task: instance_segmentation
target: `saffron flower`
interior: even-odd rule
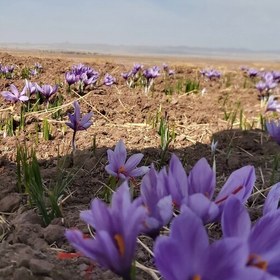
[[[26,78],[25,81],[25,87],[27,91],[30,94],[28,95],[32,95],[34,94],[38,91],[38,87],[37,83],[33,83],[29,81]]]
[[[66,235],[67,239],[74,248],[85,256],[98,263],[105,268],[109,269],[126,280],[131,279],[131,267],[135,252],[137,237],[140,231],[142,223],[145,217],[145,210],[143,206],[139,206],[139,202],[137,200],[131,201],[130,191],[127,182],[124,182],[113,195],[111,205],[109,208],[105,203],[98,199],[94,199],[91,204],[91,209],[86,211],[82,211],[80,215],[81,219],[83,220],[95,229],[95,239],[91,238],[85,239],[81,231],[77,230],[67,230]]]
[[[134,76],[139,72],[142,70],[143,67],[144,66],[138,63],[135,63],[131,71],[132,75]]]
[[[66,122],[65,124],[73,130],[72,146],[74,151],[76,149],[75,140],[75,136],[77,131],[84,130],[88,129],[92,124],[92,120],[91,122],[90,120],[93,114],[91,111],[83,116],[81,116],[79,103],[76,101],[74,101],[73,104],[74,109],[74,113],[72,114],[68,113],[68,115],[70,122]]]
[[[10,84],[10,91],[2,91],[1,94],[4,98],[4,99],[13,103],[19,102],[24,102],[29,100],[29,98],[30,97],[26,96],[26,88],[25,86],[21,92],[19,92],[16,86],[12,84],[11,86]]]
[[[116,78],[115,78],[109,74],[107,73],[106,72],[104,79],[104,83],[106,86],[110,86],[116,83]]]
[[[143,157],[143,153],[138,153],[133,155],[127,159],[127,153],[125,145],[122,139],[117,143],[117,144],[113,152],[111,149],[107,150],[108,159],[109,163],[105,168],[108,174],[112,176],[122,180],[131,179],[141,176],[147,173],[149,169],[150,168],[145,166],[139,167],[136,166],[139,164]]]
[[[267,72],[262,75],[263,80],[257,83],[256,86],[256,87],[259,91],[261,95],[264,93],[266,94],[270,92],[269,91],[277,86],[277,82],[274,81],[274,78],[273,73],[269,72]]]
[[[201,74],[209,79],[209,80],[218,79],[221,77],[221,73],[218,71],[214,69],[209,69],[211,70],[205,69],[204,69],[200,71]]]
[[[214,172],[204,157],[195,164],[188,177],[188,186],[189,196],[188,205],[196,214],[202,218],[205,223],[218,219],[223,211],[224,204],[231,195],[235,196],[243,203],[245,203],[251,194],[256,180],[255,170],[253,166],[245,166],[233,172],[229,177],[215,198],[213,199],[216,183],[216,177]]]
[[[195,165],[187,176],[185,171],[180,161],[177,156],[172,155],[169,166],[168,173],[164,168],[160,175],[160,179],[164,185],[166,190],[166,195],[170,194],[172,197],[172,201],[177,208],[184,204],[186,205],[203,220],[204,223],[211,222],[220,218],[220,214],[222,213],[224,204],[230,195],[234,195],[243,203],[245,203],[251,194],[256,179],[254,167],[252,166],[245,166],[233,172],[229,177],[217,196],[213,200],[216,184],[216,178],[215,173],[210,166],[205,158],[200,159]]]
[[[280,120],[276,121],[272,120],[266,122],[266,127],[269,134],[272,139],[275,140],[280,146]]]
[[[250,78],[256,77],[258,74],[258,70],[251,68],[247,70],[247,73]]]
[[[160,76],[160,68],[157,66],[153,66],[153,67],[146,69],[143,71],[143,75],[146,79],[145,84],[145,93],[147,94],[150,90],[154,82],[154,79],[159,76]]]
[[[43,85],[41,86],[37,85],[38,90],[45,98],[47,102],[48,102],[51,96],[56,93],[58,89],[58,85],[56,85],[53,87],[50,85],[49,85],[45,84],[47,85]]]
[[[161,236],[156,239],[154,247],[155,263],[163,278],[167,280],[198,279],[223,279],[227,280],[242,279],[261,279],[257,269],[246,267],[248,252],[248,247],[238,238],[226,238],[210,244],[206,230],[203,225],[202,221],[190,210],[186,206],[179,215],[172,220],[169,236]]]
[[[252,226],[249,215],[246,208],[241,204],[239,200],[234,197],[230,197],[225,205],[224,211],[222,217],[222,224],[223,236],[224,238],[233,237],[237,237],[245,243],[249,248],[249,252],[247,256],[247,267],[253,267],[258,269],[260,273],[264,273],[267,278],[265,279],[273,279],[272,276],[280,277],[280,241],[279,237],[280,233],[280,218],[279,220],[280,211],[278,210],[271,211],[262,217]]]
[[[267,103],[266,109],[266,113],[267,111],[280,112],[280,105],[277,101],[273,95],[272,95],[270,96],[269,97]]]
[[[78,79],[77,79],[76,75],[71,73],[72,72],[66,72],[65,75],[65,79],[68,84],[68,86],[72,86],[71,85],[76,83]]]
[[[141,198],[145,207],[147,210],[147,218],[145,219],[143,232],[145,233],[153,238],[157,237],[159,233],[161,228],[169,223],[171,219],[173,214],[173,210],[172,199],[170,195],[167,197],[165,192],[164,187],[158,179],[158,174],[153,165],[152,165],[149,171],[143,178],[141,182]]]

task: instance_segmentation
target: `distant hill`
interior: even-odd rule
[[[263,59],[276,60],[280,60],[280,51],[272,51],[268,50],[264,51],[258,51],[246,49],[230,48],[206,48],[182,46],[137,46],[119,45],[97,44],[77,44],[65,42],[61,43],[44,44],[16,43],[0,43],[0,48],[5,49],[32,50],[58,51],[61,52],[81,52],[120,55],[157,55],[193,57],[230,58]]]

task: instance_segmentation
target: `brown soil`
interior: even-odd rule
[[[63,109],[62,120],[53,120],[50,113],[34,114],[27,117],[24,131],[16,131],[15,136],[0,134],[0,279],[86,279],[85,270],[90,262],[84,258],[61,260],[56,257],[58,252],[74,252],[63,236],[65,228],[79,228],[88,234],[88,228],[79,218],[79,211],[88,209],[90,201],[101,194],[103,183],[107,183],[108,177],[104,169],[107,162],[107,149],[113,148],[120,138],[125,141],[129,154],[140,152],[144,154],[143,164],[159,163],[160,149],[160,138],[157,132],[157,128],[152,125],[159,110],[161,115],[167,114],[170,127],[175,129],[176,138],[172,143],[167,155],[166,164],[172,153],[176,153],[184,164],[187,171],[202,157],[206,157],[211,163],[211,153],[210,146],[212,139],[218,140],[217,163],[217,176],[220,187],[232,171],[247,164],[255,165],[257,177],[256,190],[249,200],[252,214],[257,218],[265,195],[272,181],[273,156],[279,152],[279,147],[261,130],[258,122],[260,113],[264,114],[264,109],[260,105],[254,84],[249,82],[244,86],[245,78],[239,67],[245,64],[258,68],[263,67],[268,70],[280,70],[280,63],[249,63],[238,61],[204,60],[169,58],[134,58],[124,57],[37,53],[33,54],[25,53],[0,53],[0,62],[4,65],[33,66],[36,61],[43,65],[43,72],[31,80],[35,82],[54,84],[64,82],[64,74],[74,64],[81,62],[96,69],[102,76],[108,72],[117,78],[118,84],[111,87],[102,86],[87,93],[79,100],[82,112],[94,111],[94,124],[86,131],[78,131],[76,140],[78,149],[74,155],[73,162],[70,161],[72,131],[63,124],[67,119],[66,112],[72,112],[72,102],[80,97],[74,92],[67,93],[64,86],[59,87],[66,105]],[[67,171],[76,173],[61,206],[63,210],[63,218],[55,219],[48,227],[44,226],[36,211],[28,205],[26,195],[17,193],[16,156],[16,144],[25,142],[29,146],[33,145],[36,149],[43,179],[47,186],[55,177],[59,160],[63,162]],[[129,89],[120,75],[131,68],[134,62],[141,62],[147,67],[168,63],[171,69],[175,70],[175,76],[165,81],[162,76],[156,79],[153,91],[145,95],[142,88]],[[200,89],[198,93],[187,93],[175,90],[172,95],[167,95],[164,90],[168,84],[176,85],[178,80],[200,80]],[[41,126],[43,118],[48,118],[51,124],[52,140],[45,141],[40,134],[37,145],[34,124],[36,120]],[[228,112],[237,110],[239,101],[246,119],[247,129],[239,124],[239,112],[233,127],[224,117],[224,109]],[[207,81],[200,76],[199,70],[213,66],[224,74],[219,81]],[[19,103],[13,108],[1,98],[0,115],[1,123],[12,114],[16,117],[19,113]],[[89,279],[119,279],[111,273],[95,266]],[[0,91],[7,90],[12,83],[20,87],[24,85],[23,80],[18,77],[12,79],[0,79]],[[139,248],[136,260],[152,268],[152,260],[145,251]],[[149,275],[138,270],[138,279],[152,279]],[[207,90],[205,94],[200,94],[203,87]],[[92,146],[95,137],[97,147]],[[214,229],[213,235],[218,234]],[[249,126],[254,122],[253,128]]]

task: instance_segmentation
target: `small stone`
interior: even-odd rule
[[[14,211],[18,209],[20,205],[21,201],[21,195],[17,193],[11,193],[9,194],[0,200],[0,212],[9,212],[9,213]]]
[[[64,240],[65,227],[58,225],[54,225],[50,224],[45,228],[43,232],[44,238],[49,244],[51,244],[55,242],[57,242],[57,243]]]
[[[49,276],[54,267],[54,265],[44,260],[38,259],[31,259],[30,262],[30,270],[35,274],[43,275],[48,276]]]
[[[19,267],[21,268],[17,268],[14,272],[13,277],[14,280],[31,280],[35,279],[34,276],[33,276],[31,271],[25,267]]]
[[[43,223],[41,217],[39,217],[37,213],[35,213],[33,209],[25,211],[21,214],[17,215],[11,222],[15,226],[19,224],[36,224],[43,225]]]

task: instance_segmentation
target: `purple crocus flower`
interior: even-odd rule
[[[278,83],[279,83],[280,79],[280,71],[272,71],[273,76],[273,80]]]
[[[157,237],[159,233],[161,228],[169,223],[171,219],[173,214],[173,210],[172,199],[170,195],[166,196],[164,187],[158,179],[158,174],[153,165],[152,165],[149,171],[143,178],[141,182],[141,197],[144,205],[147,210],[147,218],[145,219],[143,231],[147,234],[153,238]]]
[[[261,94],[263,94],[261,93],[267,89],[267,86],[265,82],[261,81],[259,81],[256,85],[256,87],[260,93]]]
[[[121,73],[121,75],[125,80],[129,80],[128,79],[132,74],[131,70],[130,72]]]
[[[168,72],[169,68],[169,66],[165,63],[164,62],[162,66],[164,71]]]
[[[73,132],[72,145],[74,151],[76,149],[75,140],[75,136],[77,131],[84,130],[88,129],[92,124],[92,120],[91,122],[90,120],[93,114],[91,111],[83,116],[81,116],[79,103],[76,101],[74,101],[73,104],[74,109],[74,113],[72,114],[68,113],[68,115],[70,122],[66,122],[65,124],[75,131]]]
[[[175,73],[175,71],[168,68],[170,67],[165,63],[164,62],[162,67],[165,73],[169,76],[173,76]]]
[[[206,69],[204,69],[200,71],[201,74],[206,77],[210,80],[215,79],[219,79],[221,77],[221,73],[218,71],[214,69],[209,69],[211,70]]]
[[[186,173],[182,164],[178,157],[174,154],[172,154],[169,164],[168,173],[165,167],[160,171],[159,176],[159,181],[161,181],[161,184],[164,185],[166,191],[166,195],[171,195],[173,204],[176,208],[180,208],[180,207],[184,200],[187,200],[188,196],[188,179]]]
[[[259,90],[260,94],[267,93],[272,89],[276,87],[277,86],[277,82],[274,81],[274,77],[272,72],[266,72],[262,74],[263,81],[259,81],[256,85],[256,88]]]
[[[280,120],[276,121],[272,120],[266,122],[266,127],[269,134],[273,140],[275,140],[280,146]]]
[[[159,76],[160,75],[159,70],[160,72],[160,68],[157,66],[153,66],[155,67],[149,68],[144,70],[143,74],[145,78],[149,80],[152,79],[153,79]]]
[[[38,70],[36,69],[31,69],[30,72],[31,76],[36,76],[38,74]]]
[[[38,90],[38,85],[37,83],[33,83],[29,81],[26,78],[25,81],[25,86],[26,90],[30,93],[28,94],[31,95],[35,94]]]
[[[10,65],[2,67],[2,72],[5,74],[11,73],[9,74],[13,73],[14,69],[14,66]]]
[[[94,199],[91,204],[91,209],[86,211],[82,211],[80,215],[82,220],[83,220],[95,229],[95,239],[91,238],[85,239],[81,231],[77,230],[66,230],[66,237],[73,247],[85,256],[98,263],[105,268],[112,270],[115,273],[127,280],[131,279],[130,277],[131,267],[135,252],[137,237],[140,231],[142,223],[145,217],[145,210],[143,206],[139,206],[138,200],[131,201],[130,191],[127,182],[124,182],[113,195],[111,205],[109,208],[105,203],[98,199]]]
[[[80,77],[81,82],[86,86],[96,83],[97,79],[97,77],[93,75],[94,76],[89,77],[86,73],[83,73]]]
[[[37,85],[37,87],[39,91],[46,99],[48,101],[52,95],[56,93],[58,89],[58,85],[56,85],[53,87],[50,85],[43,85],[41,86]]]
[[[280,112],[280,105],[275,98],[276,97],[272,95],[270,96],[269,97],[267,103],[266,109],[266,113],[267,111]]]
[[[65,75],[65,79],[69,86],[71,86],[71,85],[76,83],[78,79],[77,79],[76,75],[70,72],[66,72]]]
[[[247,257],[247,266],[258,268],[261,272],[265,272],[266,277],[271,276],[270,280],[274,276],[280,277],[280,218],[279,220],[280,211],[279,210],[268,213],[262,217],[252,226],[249,215],[245,207],[241,204],[239,200],[234,197],[230,197],[225,205],[224,211],[222,217],[222,224],[223,236],[226,238],[233,237],[237,237],[249,246],[249,253]]]
[[[1,94],[4,98],[4,99],[13,103],[15,103],[19,101],[24,102],[29,100],[29,98],[30,97],[26,96],[26,88],[25,86],[21,92],[19,92],[16,86],[12,84],[11,86],[10,84],[10,91],[2,91]]]
[[[113,152],[111,149],[107,150],[108,159],[109,163],[105,168],[108,174],[112,176],[122,180],[131,179],[141,176],[147,173],[149,169],[150,168],[145,166],[139,167],[135,167],[139,164],[143,157],[143,154],[139,153],[133,155],[127,159],[127,153],[125,145],[122,139],[121,138],[117,144]]]
[[[254,184],[256,178],[254,168],[253,166],[246,166],[235,171],[231,174],[215,199],[213,199],[216,183],[216,179],[215,174],[205,158],[200,159],[191,170],[188,178],[181,163],[177,156],[173,155],[170,162],[169,172],[164,171],[159,174],[162,181],[166,189],[166,194],[170,194],[172,197],[172,201],[177,208],[184,204],[188,206],[194,212],[206,223],[213,221],[219,218],[221,213],[222,213],[224,204],[230,195],[234,195],[243,203],[245,203],[251,194]]]
[[[107,73],[106,72],[104,79],[104,83],[106,86],[110,86],[116,83],[116,78],[115,78],[109,74]]]
[[[34,66],[35,66],[36,69],[41,70],[43,69],[42,65],[40,63],[36,62]]]
[[[223,211],[224,204],[231,194],[235,196],[243,203],[245,203],[251,194],[256,180],[255,170],[253,166],[245,166],[233,172],[229,177],[214,200],[212,201],[214,193],[216,182],[215,174],[204,157],[198,161],[191,171],[188,178],[189,196],[188,206],[204,220],[204,222],[209,222],[220,217],[219,216]],[[198,202],[200,205],[198,208]]]
[[[135,63],[131,71],[132,75],[135,76],[143,67],[143,65],[136,63]]]
[[[247,70],[247,73],[250,78],[255,77],[258,75],[258,70],[251,68]]]
[[[169,236],[161,236],[156,239],[154,246],[155,263],[163,278],[167,280],[174,280],[191,279],[195,280],[206,279],[223,279],[227,280],[242,279],[262,279],[263,273],[254,267],[246,268],[248,252],[248,247],[238,238],[226,238],[209,244],[208,235],[201,220],[186,207],[171,223],[170,232]]]

